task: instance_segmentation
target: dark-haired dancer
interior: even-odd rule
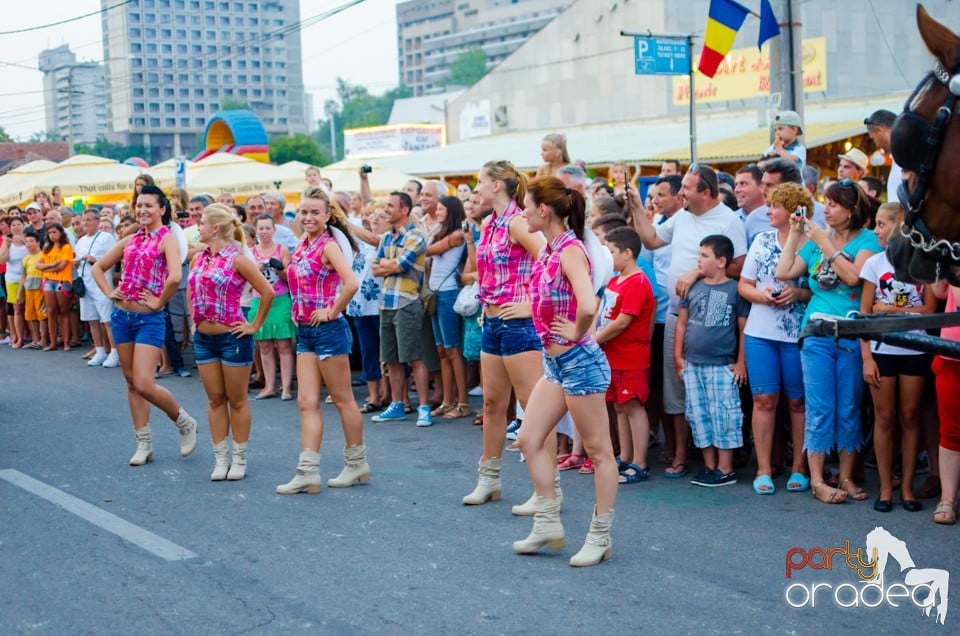
[[[93,266],[93,274],[98,286],[115,304],[111,319],[111,325],[124,376],[127,383],[128,399],[137,439],[137,450],[128,463],[135,466],[143,465],[152,459],[152,440],[149,423],[150,404],[162,410],[177,426],[181,435],[180,452],[185,457],[193,453],[197,438],[198,423],[179,404],[169,391],[157,385],[154,376],[164,344],[165,329],[163,307],[176,291],[181,277],[182,251],[171,229],[171,211],[169,203],[162,190],[151,184],[140,189],[135,212],[140,229],[130,236],[121,240]],[[115,288],[111,287],[104,273],[123,259],[122,277]]]
[[[596,419],[596,413],[605,411],[605,395],[611,379],[611,372],[606,357],[589,332],[598,308],[590,276],[591,267],[584,245],[585,201],[579,193],[568,188],[556,177],[539,177],[530,182],[525,199],[524,217],[531,232],[542,231],[548,243],[533,266],[530,287],[533,322],[544,348],[544,374],[532,390],[518,439],[536,490],[534,525],[529,537],[512,545],[516,553],[533,553],[545,546],[557,549],[564,546],[564,531],[559,517],[560,505],[554,486],[555,458],[546,443],[558,421],[568,409],[587,452],[594,462],[596,505],[585,544],[570,561],[571,566],[591,566],[611,557],[610,528],[613,522],[618,476],[606,419]]]

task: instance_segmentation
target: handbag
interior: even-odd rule
[[[437,303],[436,290],[429,288],[428,278],[429,274],[428,272],[420,291],[420,297],[422,301],[425,315],[432,316],[436,314],[437,310]],[[438,287],[442,287],[445,282],[455,273],[457,272],[457,268],[454,268],[441,282]]]
[[[86,287],[82,277],[85,265],[87,264],[84,259],[79,274],[73,281],[72,283],[74,294],[79,298],[85,297],[86,292]],[[89,256],[95,243],[101,232],[98,231],[91,242],[86,256]]]
[[[477,313],[480,308],[479,295],[479,284],[475,282],[463,287],[459,292],[453,308],[456,313],[464,317],[470,317]]]

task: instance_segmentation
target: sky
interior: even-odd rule
[[[397,64],[395,0],[366,0],[359,5],[304,29],[301,33],[304,89],[314,95],[315,120],[321,116],[324,101],[335,96],[336,77],[342,77],[352,83],[367,86],[373,94],[378,94],[396,86],[398,75]],[[31,134],[45,129],[42,73],[37,69],[39,52],[67,43],[81,61],[101,61],[103,56],[101,16],[97,14],[83,19],[26,33],[0,34],[0,125],[11,137],[25,141]],[[30,0],[30,11],[6,11],[0,32],[9,32],[61,21],[100,11],[101,0]],[[301,21],[344,4],[347,0],[301,0]],[[108,7],[117,1],[109,0]]]

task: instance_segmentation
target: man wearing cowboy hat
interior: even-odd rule
[[[799,136],[803,134],[803,125],[799,114],[794,111],[786,110],[778,113],[775,119],[775,141],[766,151],[761,159],[761,168],[763,161],[780,158],[796,163],[801,171],[806,161],[806,149],[799,141]]]
[[[869,162],[868,158],[864,152],[857,148],[852,148],[844,154],[837,155],[840,161],[837,171],[837,175],[838,179],[849,179],[855,181],[859,181],[868,170],[869,166]]]

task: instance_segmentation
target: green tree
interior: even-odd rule
[[[337,99],[327,101],[324,106],[325,117],[318,121],[318,129],[314,137],[325,154],[332,157],[334,153],[330,143],[330,129],[332,124],[335,130],[337,155],[342,157],[344,129],[383,125],[388,121],[394,102],[398,99],[412,96],[412,89],[401,85],[378,96],[372,95],[366,87],[352,84],[341,78],[337,78]]]
[[[138,157],[147,158],[148,154],[144,146],[127,146],[117,142],[111,142],[103,137],[99,137],[94,144],[74,144],[74,154],[88,154],[113,159],[119,161],[123,161],[132,157]]]
[[[482,48],[477,47],[459,54],[450,66],[450,76],[446,83],[450,86],[458,86],[469,87],[476,83],[483,78],[487,71],[487,57]]]
[[[12,141],[12,140],[5,130],[1,125],[0,128],[0,142],[7,142]]]
[[[270,160],[276,164],[280,164],[295,160],[318,166],[330,163],[330,155],[323,152],[315,139],[305,134],[300,134],[293,136],[278,136],[270,141]]]
[[[220,109],[221,111],[242,110],[250,110],[251,108],[247,102],[232,95],[226,95],[221,99]]]
[[[41,143],[60,142],[65,139],[60,134],[53,130],[46,130],[44,131],[39,131],[32,133],[28,140],[29,143]]]

